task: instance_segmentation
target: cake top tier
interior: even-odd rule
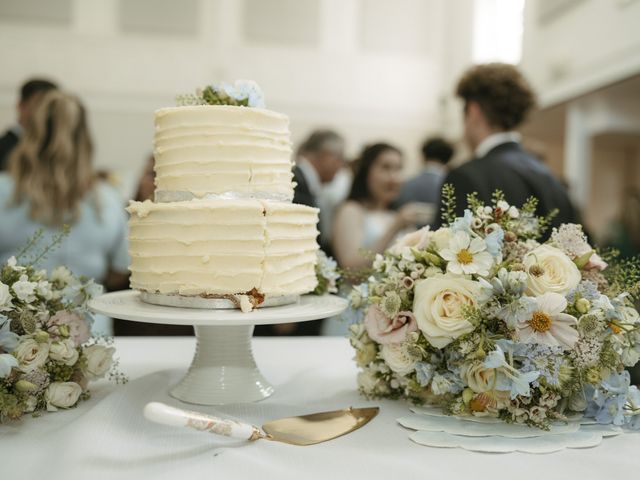
[[[164,202],[209,197],[251,197],[289,201],[293,198],[291,147],[288,116],[261,108],[225,105],[190,105],[178,107],[163,108],[155,112],[155,140],[156,200]]]

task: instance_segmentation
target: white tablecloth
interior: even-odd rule
[[[351,359],[353,354],[345,338],[254,339],[255,357],[264,374],[277,389],[274,395],[261,403],[220,407],[195,407],[201,411],[224,414],[259,424],[275,418],[354,406],[379,405],[382,411],[370,424],[348,435],[316,446],[300,447],[266,441],[247,443],[224,439],[209,434],[157,425],[146,421],[141,414],[144,403],[154,400],[180,405],[167,395],[168,388],[178,380],[189,364],[196,342],[193,338],[121,339],[116,341],[122,369],[131,377],[127,386],[116,386],[103,381],[95,385],[93,398],[76,409],[45,415],[39,419],[26,418],[20,425],[0,426],[0,475],[2,479],[92,480],[99,479],[292,479],[324,478],[383,479],[560,479],[597,479],[634,478],[640,466],[640,433],[606,439],[595,449],[571,450],[546,455],[473,453],[457,449],[439,449],[420,446],[408,440],[408,432],[395,423],[395,419],[409,412],[407,403],[387,401],[367,402],[357,394],[355,387],[356,369]]]

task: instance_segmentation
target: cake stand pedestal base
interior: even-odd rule
[[[203,326],[195,325],[197,345],[193,360],[187,373],[177,386],[170,390],[170,395],[186,403],[205,405],[218,405],[258,401],[270,396],[274,390],[258,369],[253,356],[251,345],[251,337],[254,329],[254,325],[238,326]]]
[[[245,313],[238,310],[216,309],[199,309],[157,305],[143,302],[137,291],[120,291],[106,294],[89,301],[89,306],[95,312],[121,319],[140,322],[182,325],[194,325],[197,339],[197,346],[192,363],[184,378],[175,386],[168,391],[170,395],[186,403],[202,405],[218,405],[254,402],[267,398],[274,392],[274,388],[263,377],[256,365],[251,348],[251,337],[255,325],[263,325],[299,322],[327,318],[342,313],[347,307],[347,300],[331,295],[319,296],[309,295],[301,296],[297,302],[285,305],[261,308]]]

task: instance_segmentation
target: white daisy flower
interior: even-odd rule
[[[472,239],[468,233],[464,231],[457,231],[451,238],[449,242],[448,248],[443,249],[440,253],[441,257],[448,261],[447,270],[452,273],[457,274],[476,274],[484,276],[489,275],[489,270],[493,264],[493,258],[490,253],[486,251],[487,247],[485,241],[478,237]]]
[[[550,346],[562,346],[566,348],[571,348],[575,346],[579,336],[576,329],[577,319],[569,314],[563,313],[567,306],[566,298],[558,293],[548,292],[535,298],[536,304],[532,313],[525,318],[520,318],[517,325],[519,339],[524,343],[544,344]]]

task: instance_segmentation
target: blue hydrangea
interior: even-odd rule
[[[416,378],[421,387],[426,387],[431,381],[435,372],[435,365],[424,362],[417,362],[415,368],[416,374]]]
[[[585,417],[594,418],[598,423],[605,424],[623,425],[628,419],[625,415],[625,406],[627,402],[627,395],[629,391],[630,379],[630,375],[628,371],[624,371],[620,373],[613,373],[606,379],[601,382],[600,388],[595,389],[589,385],[585,390],[585,395],[588,402]]]

